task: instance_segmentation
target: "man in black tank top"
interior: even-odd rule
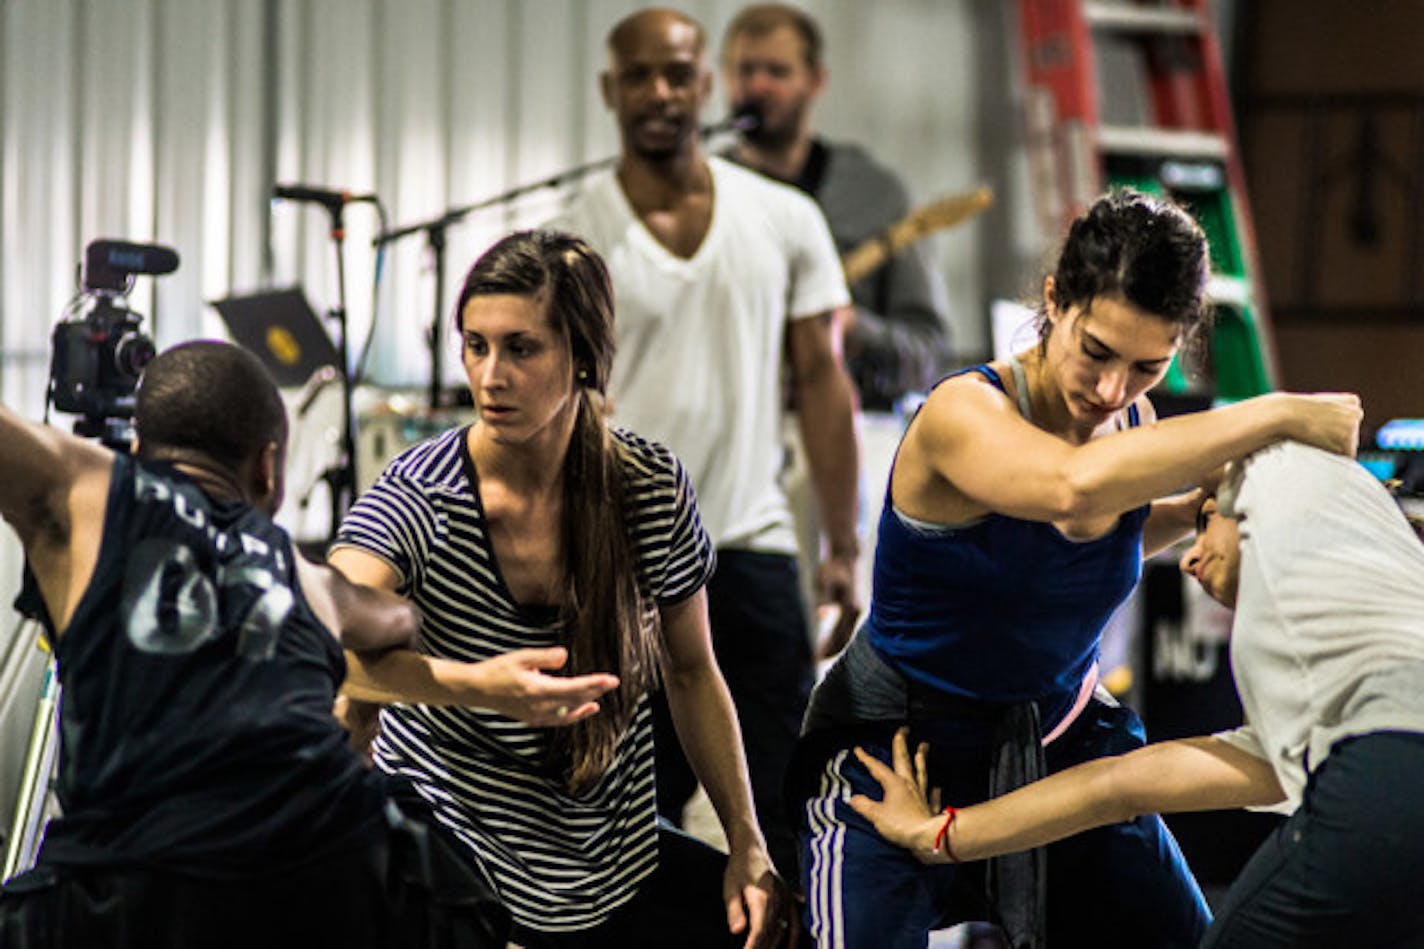
[[[9,882],[0,898],[0,946],[391,946],[387,884],[388,813],[382,789],[350,749],[330,709],[346,671],[342,647],[366,651],[407,645],[417,632],[418,614],[404,600],[350,584],[330,570],[305,562],[270,517],[281,501],[287,424],[280,396],[259,362],[244,349],[205,341],[169,349],[148,366],[136,397],[136,459],[0,411],[0,512],[22,540],[62,683],[59,794],[64,816],[51,823],[34,870]]]

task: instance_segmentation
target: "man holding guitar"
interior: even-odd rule
[[[896,175],[877,163],[856,144],[827,142],[813,134],[809,115],[827,80],[819,28],[809,16],[795,7],[772,3],[745,7],[732,21],[723,37],[722,64],[727,95],[735,110],[753,110],[760,122],[727,155],[733,160],[796,187],[813,197],[823,210],[839,252],[843,255],[905,217],[910,208],[906,189]],[[902,248],[871,273],[856,279],[848,274],[854,307],[845,340],[845,360],[865,410],[889,410],[904,393],[926,389],[949,366],[949,331],[945,320],[946,290],[924,244]]]

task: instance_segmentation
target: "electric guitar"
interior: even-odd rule
[[[955,226],[981,213],[992,205],[995,196],[991,187],[982,186],[972,191],[944,197],[918,208],[845,254],[841,261],[847,283],[853,283],[873,272],[898,251],[938,231]]]

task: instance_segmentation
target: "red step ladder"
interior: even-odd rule
[[[1207,0],[1162,0],[1156,3],[1098,0],[1018,0],[1021,63],[1026,80],[1030,159],[1037,213],[1045,233],[1057,234],[1103,190],[1117,184],[1174,197],[1193,212],[1211,240],[1213,273],[1208,292],[1217,306],[1217,323],[1212,335],[1212,394],[1221,401],[1243,398],[1273,389],[1275,372],[1243,172],[1216,32]],[[1175,364],[1166,382],[1169,390],[1181,392],[1194,388]]]

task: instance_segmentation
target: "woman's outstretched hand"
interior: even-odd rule
[[[619,680],[615,675],[599,673],[577,676],[557,676],[548,672],[563,668],[568,660],[568,649],[560,647],[518,649],[477,664],[479,687],[485,699],[480,704],[505,715],[535,726],[566,726],[597,713],[600,707],[596,699],[619,685]]]
[[[892,744],[893,769],[857,746],[855,753],[884,791],[882,800],[876,801],[865,795],[853,795],[849,801],[851,808],[870,821],[879,833],[891,842],[910,850],[924,863],[939,862],[941,858],[934,848],[934,841],[940,825],[938,789],[928,787],[927,766],[928,745],[920,742],[912,758],[908,745],[908,727],[901,727],[895,734]]]

